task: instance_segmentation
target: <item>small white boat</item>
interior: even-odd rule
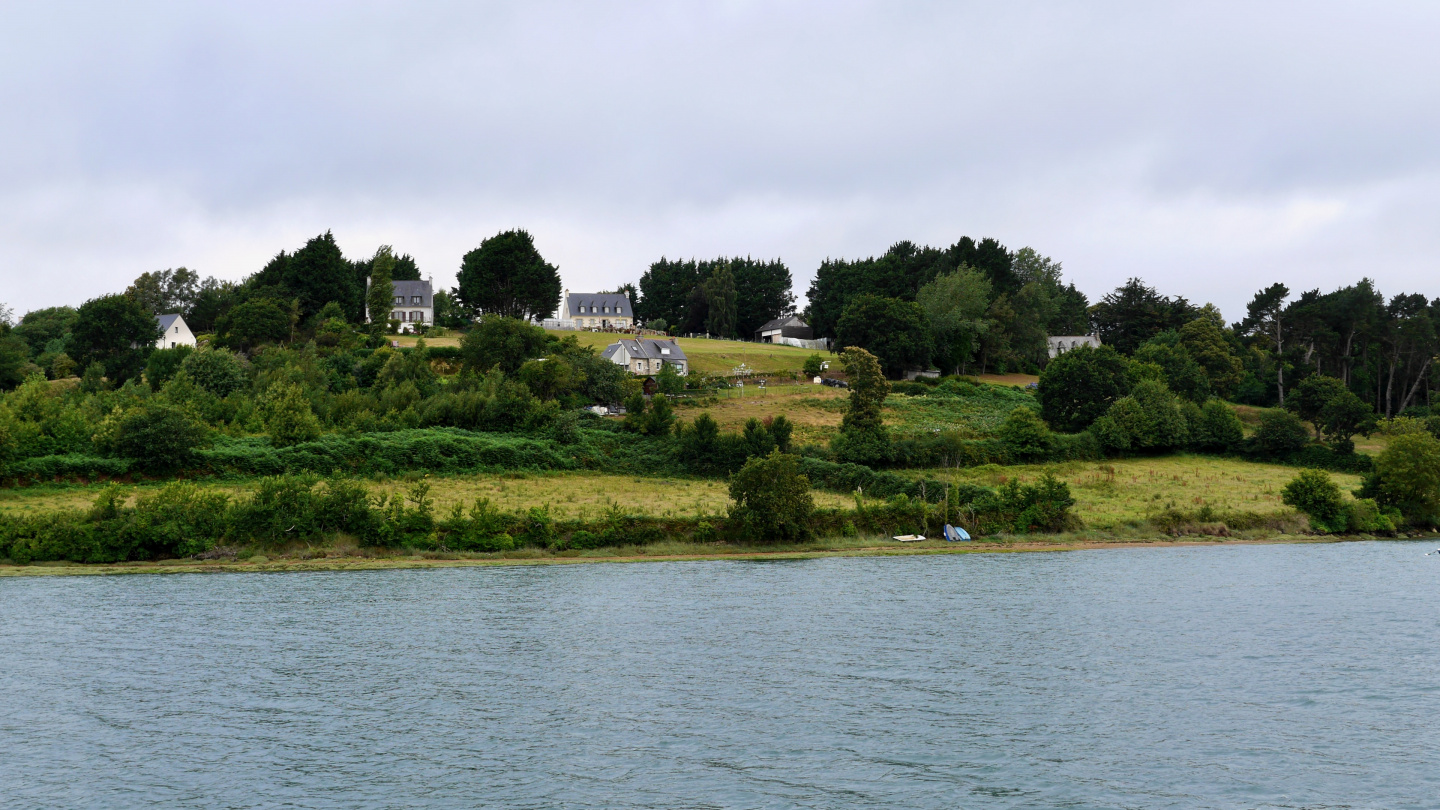
[[[903,543],[923,541],[927,539],[924,535],[918,535],[910,534],[908,535],[903,535],[893,536],[892,539]]]

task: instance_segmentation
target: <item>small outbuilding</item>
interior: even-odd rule
[[[197,347],[197,342],[195,336],[184,320],[180,312],[155,316],[162,330],[162,334],[155,344],[155,349],[166,349],[180,346]]]
[[[797,315],[789,314],[771,320],[764,324],[756,330],[755,335],[758,342],[771,343],[781,343],[780,338],[791,338],[799,340],[814,340],[813,329]]]

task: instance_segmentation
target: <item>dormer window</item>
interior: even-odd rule
[[[402,305],[404,304],[404,296],[395,296],[394,303]]]
[[[420,305],[422,302],[422,296],[412,296],[411,301],[412,305]]]

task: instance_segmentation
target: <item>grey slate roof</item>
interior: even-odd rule
[[[787,314],[771,320],[760,326],[756,331],[759,332],[775,330],[788,325],[802,327],[809,326],[795,314]]]
[[[622,344],[631,358],[662,359],[668,361],[689,361],[684,352],[677,344],[667,340],[659,340],[651,338],[641,338],[637,339],[624,339],[607,347],[602,357],[610,360],[617,351]],[[662,350],[669,350],[663,354]]]
[[[163,332],[168,333],[176,320],[181,317],[180,313],[169,313],[155,316]]]
[[[598,315],[602,317],[606,315],[629,317],[633,317],[633,310],[629,299],[623,294],[575,293],[570,293],[567,300],[568,311],[572,317]],[[604,311],[607,306],[609,311]]]
[[[404,297],[404,304],[392,304],[392,306],[418,306],[429,307],[433,306],[433,298],[432,285],[430,281],[418,281],[409,280],[405,281],[392,281],[393,297]],[[422,297],[421,304],[412,304],[412,297],[417,295]]]

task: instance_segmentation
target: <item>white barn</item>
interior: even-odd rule
[[[166,349],[181,346],[197,347],[197,342],[195,336],[179,313],[172,313],[155,316],[162,330],[162,334],[155,344],[155,349]]]

